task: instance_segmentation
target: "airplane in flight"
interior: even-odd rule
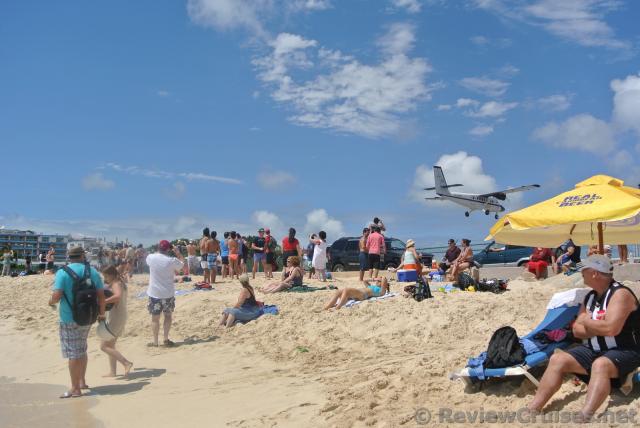
[[[538,184],[534,184],[483,194],[455,193],[450,192],[448,188],[464,186],[461,184],[454,184],[448,185],[445,179],[443,171],[440,166],[433,166],[435,186],[423,189],[426,190],[435,190],[438,196],[424,198],[427,200],[447,200],[463,206],[468,209],[465,213],[465,217],[469,217],[470,213],[475,210],[481,210],[487,215],[495,211],[495,219],[499,218],[498,213],[506,210],[499,202],[505,201],[509,193],[531,190],[540,187]]]

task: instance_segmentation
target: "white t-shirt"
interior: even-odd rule
[[[323,240],[320,244],[315,244],[312,262],[312,266],[316,269],[326,269],[327,257],[326,252],[328,244]]]
[[[147,256],[146,262],[150,270],[150,274],[149,285],[147,291],[147,295],[154,298],[163,299],[174,297],[175,289],[174,276],[175,278],[175,271],[183,268],[183,262],[174,257],[170,257],[160,253],[154,253]]]

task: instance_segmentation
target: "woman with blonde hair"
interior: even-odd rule
[[[237,321],[247,322],[258,318],[263,313],[260,306],[255,298],[255,292],[253,288],[250,284],[247,274],[243,274],[238,277],[242,287],[242,289],[234,306],[223,310],[223,314],[219,324],[221,326],[232,327],[235,323]]]
[[[118,270],[114,265],[110,265],[102,271],[107,290],[111,290],[111,294],[105,301],[107,307],[112,306],[108,313],[107,319],[99,324],[97,330],[97,334],[101,341],[101,350],[109,356],[110,370],[104,377],[116,377],[117,362],[120,362],[124,368],[124,376],[128,375],[134,364],[126,359],[116,348],[116,344],[117,338],[123,334],[127,318],[127,285],[123,275]]]
[[[297,256],[290,256],[287,260],[284,272],[284,279],[279,282],[274,282],[265,286],[261,291],[265,293],[273,293],[294,287],[303,285],[304,272],[300,266],[300,258]]]

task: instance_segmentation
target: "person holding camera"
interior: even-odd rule
[[[175,308],[175,286],[174,279],[176,272],[182,269],[184,265],[184,259],[181,253],[171,245],[169,241],[163,240],[159,242],[158,251],[146,257],[146,262],[150,270],[149,283],[147,294],[149,298],[148,305],[148,310],[152,318],[152,325],[153,341],[147,345],[158,347],[159,326],[161,314],[164,314],[163,330],[164,336],[163,345],[169,347],[175,345],[169,338],[169,333],[172,321],[172,314]]]

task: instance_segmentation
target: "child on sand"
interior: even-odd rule
[[[109,358],[110,371],[104,377],[116,377],[117,362],[120,362],[124,368],[124,375],[127,376],[134,364],[126,359],[116,348],[116,344],[117,338],[123,334],[127,318],[127,286],[123,276],[119,274],[115,266],[111,265],[103,270],[104,281],[107,286],[105,290],[110,290],[113,294],[105,300],[105,305],[113,305],[107,316],[105,326],[99,328],[105,328],[109,334],[113,339],[101,341],[101,350],[107,354]]]

